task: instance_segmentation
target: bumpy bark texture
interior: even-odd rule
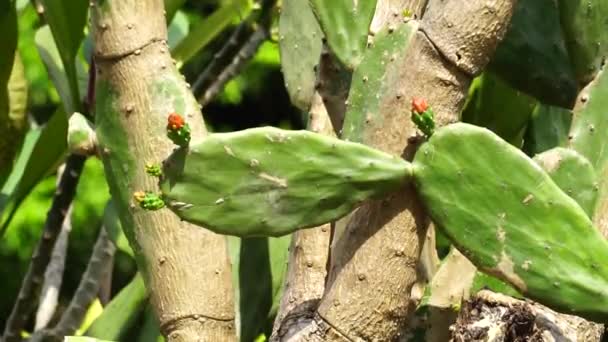
[[[193,225],[181,221],[168,209],[149,212],[139,208],[131,197],[135,191],[158,191],[157,180],[145,173],[145,164],[150,163],[159,164],[174,148],[165,131],[168,113],[177,112],[184,116],[192,129],[194,139],[200,139],[206,132],[200,111],[183,78],[176,69],[168,52],[163,1],[107,0],[92,2],[92,24],[95,46],[95,60],[98,70],[96,86],[96,126],[107,178],[123,224],[150,293],[151,302],[159,319],[162,333],[171,341],[235,341],[234,304],[230,267],[225,238]]]

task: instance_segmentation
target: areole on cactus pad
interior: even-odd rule
[[[605,322],[608,317],[608,243],[593,226],[585,211],[571,198],[558,187],[545,171],[525,154],[486,129],[466,124],[458,123],[441,128],[420,148],[413,162],[414,181],[431,217],[457,247],[481,270],[507,281],[528,297],[555,309],[599,322]]]

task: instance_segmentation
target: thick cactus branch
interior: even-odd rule
[[[231,273],[225,238],[182,221],[167,209],[150,212],[139,208],[133,199],[134,192],[145,190],[153,191],[157,185],[156,179],[146,173],[146,164],[159,164],[175,147],[166,136],[167,117],[172,113],[180,113],[188,121],[193,139],[199,139],[206,133],[199,107],[168,53],[166,25],[163,2],[159,0],[145,1],[130,0],[126,1],[105,0],[92,2],[92,31],[95,44],[96,82],[96,132],[107,178],[125,232],[135,253],[136,259],[150,293],[151,302],[159,319],[161,330],[169,341],[187,341],[196,340],[223,341],[235,339],[233,292],[231,284]]]
[[[42,236],[35,250],[29,267],[23,282],[14,307],[7,322],[3,336],[3,341],[8,342],[21,340],[21,331],[23,330],[28,318],[35,306],[41,289],[44,272],[51,258],[52,250],[66,215],[74,197],[79,178],[85,161],[85,157],[74,155],[70,155],[67,160],[64,171],[54,196],[52,205],[48,213],[44,228],[42,232]]]
[[[436,112],[436,120],[439,126],[456,120],[465,99],[472,76],[484,67],[507,28],[515,1],[467,1],[465,6],[461,1],[430,1],[421,23],[425,29],[414,34],[407,51],[387,56],[382,90],[369,88],[369,101],[377,101],[379,106],[360,115],[352,115],[347,112],[344,128],[350,130],[350,125],[364,128],[351,130],[360,134],[350,136],[345,134],[344,138],[363,142],[389,153],[410,156],[416,146],[407,141],[417,133],[409,118],[410,102],[413,97],[424,97]],[[405,185],[398,194],[379,201],[368,201],[355,212],[345,231],[332,250],[332,257],[328,288],[318,310],[318,317],[338,331],[352,339],[364,339],[393,340],[399,334],[399,330],[411,310],[409,299],[411,287],[416,281],[416,267],[428,220],[413,189]],[[364,89],[372,77],[365,78],[362,74],[360,86]],[[474,25],[469,19],[473,16],[477,18]],[[456,52],[462,57],[460,61],[456,56]],[[444,27],[450,21],[450,28]],[[489,5],[493,11],[486,10]]]
[[[324,291],[327,272],[327,264],[329,255],[332,224],[328,223],[312,229],[300,230],[294,233],[292,239],[288,264],[288,272],[284,282],[283,294],[275,321],[271,341],[278,341],[293,333],[292,329],[296,331],[303,324],[307,324],[314,315]],[[308,129],[314,132],[331,136],[335,134],[326,110],[321,98],[318,94],[314,94],[308,124]]]

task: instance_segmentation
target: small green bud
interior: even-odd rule
[[[420,98],[414,98],[412,101],[411,118],[416,127],[422,131],[424,135],[428,138],[433,135],[435,127],[434,117],[434,113],[425,100]]]
[[[162,175],[162,171],[160,167],[160,166],[152,164],[146,164],[145,167],[146,173],[151,176],[157,177],[161,177]]]
[[[151,192],[146,192],[138,191],[133,194],[135,201],[139,203],[140,207],[146,210],[152,211],[160,209],[166,205],[160,196]]]

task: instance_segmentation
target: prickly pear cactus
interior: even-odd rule
[[[533,1],[518,1],[506,36],[497,48],[496,53],[489,65],[490,70],[495,72],[514,87],[536,97],[543,102],[549,104],[570,107],[575,101],[577,90],[577,84],[574,70],[570,62],[564,39],[561,34],[560,22],[556,1],[552,0],[535,0]]]
[[[608,142],[605,134],[608,130],[608,122],[606,119],[606,108],[608,108],[608,74],[605,70],[598,74],[594,81],[587,86],[580,94],[574,109],[573,123],[570,131],[568,146],[574,149],[591,161],[597,171],[601,171],[605,166],[608,160],[608,148],[605,147]]]
[[[383,118],[379,113],[380,104],[384,99],[388,89],[395,86],[399,79],[395,75],[395,56],[405,53],[411,40],[418,28],[418,22],[411,21],[393,30],[388,28],[378,33],[363,57],[361,63],[354,72],[348,100],[348,108],[343,129],[343,136],[352,141],[365,142],[364,132],[372,131],[372,127],[381,127]]]
[[[366,48],[368,33],[369,29],[376,7],[376,0],[360,0],[356,1],[350,0],[309,0],[313,10],[325,35],[328,44],[331,50],[346,67],[352,70],[359,62]]]
[[[577,202],[590,218],[592,217],[595,209],[599,191],[597,176],[592,164],[584,157],[575,151],[561,147],[557,147],[537,155],[533,158],[551,177],[554,182],[566,193]]]
[[[539,103],[534,110],[527,127],[524,139],[524,144],[522,148],[528,155],[532,156],[545,151],[557,146],[567,146],[569,132],[572,122],[572,111],[568,109],[543,104]]]
[[[437,131],[430,140],[421,147],[414,160],[413,169],[416,186],[432,218],[459,250],[481,270],[508,282],[524,295],[541,303],[562,311],[600,322],[608,319],[608,258],[608,243],[593,226],[585,211],[553,182],[549,176],[533,160],[486,129],[460,123],[447,126]]]
[[[184,220],[200,225],[222,234],[245,236],[281,236],[300,228],[312,227],[341,217],[349,212],[363,200],[395,190],[410,177],[410,164],[401,159],[359,144],[346,142],[305,131],[286,131],[270,127],[266,127],[230,133],[214,134],[197,143],[192,143],[188,149],[178,149],[165,161],[160,186],[165,204]]]
[[[593,79],[595,75],[600,69],[605,59],[608,55],[608,22],[606,19],[608,16],[608,3],[604,0],[589,0],[583,1],[559,0],[559,8],[562,27],[569,53],[571,62],[574,68],[579,84],[584,85]]]
[[[316,77],[315,67],[319,62],[321,51],[323,34],[308,2],[300,0],[283,0],[279,23],[279,43],[282,71],[291,102],[302,111],[309,111],[315,87]]]
[[[491,72],[487,71],[474,80],[469,90],[469,96],[462,114],[462,121],[487,128],[495,133],[508,142],[517,147],[521,146],[523,142],[523,136],[528,122],[537,102],[535,99],[513,88],[495,74]]]

